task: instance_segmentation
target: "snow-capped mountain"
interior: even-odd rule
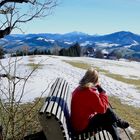
[[[125,53],[129,52],[129,54],[135,55],[139,57],[140,59],[140,35],[135,34],[130,32],[122,31],[118,32],[116,32],[111,34],[103,35],[90,35],[80,32],[74,32],[63,34],[40,33],[41,34],[13,34],[9,35],[2,39],[0,39],[0,46],[2,46],[7,50],[16,50],[21,48],[24,46],[28,46],[30,49],[31,50],[36,48],[41,49],[49,49],[55,46],[58,46],[62,48],[67,47],[69,47],[76,42],[78,42],[79,43],[81,47],[92,47],[100,49],[105,49],[109,51],[111,51],[115,49],[119,50],[123,50]]]

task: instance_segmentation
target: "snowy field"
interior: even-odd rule
[[[84,75],[85,71],[84,69],[77,68],[63,61],[63,60],[67,60],[83,62],[93,66],[93,65],[101,68],[102,69],[107,70],[111,73],[115,74],[119,74],[125,77],[135,79],[140,79],[140,73],[139,75],[140,67],[140,63],[138,62],[116,61],[91,58],[83,57],[70,57],[50,56],[26,56],[22,58],[18,57],[16,72],[16,76],[23,77],[25,77],[31,70],[31,66],[29,66],[29,64],[34,63],[40,63],[40,66],[38,70],[34,72],[32,76],[29,79],[26,85],[23,98],[22,97],[22,102],[26,102],[31,101],[35,98],[40,96],[44,91],[43,96],[47,96],[48,92],[50,89],[51,84],[54,82],[57,77],[63,77],[69,82],[71,91],[77,86],[79,81],[83,75]],[[134,85],[127,84],[108,77],[100,74],[100,80],[102,85],[107,92],[108,95],[112,95],[116,96],[121,99],[122,102],[125,103],[140,107],[140,94],[139,92]],[[10,60],[11,67],[13,67],[12,66],[11,62],[16,58],[7,59],[9,58],[6,59],[2,59],[1,62],[3,66],[6,66],[6,70],[9,71],[8,64]],[[16,94],[16,100],[18,100],[20,96],[21,92],[21,88],[22,84],[18,84],[18,86],[16,89],[17,93]],[[0,87],[2,89],[4,88],[3,84],[4,85],[8,84],[5,78],[1,78],[1,82]],[[14,72],[13,69],[11,68],[10,69],[11,76]],[[5,98],[5,93],[4,95],[1,91],[1,97]],[[6,72],[1,69],[0,70],[1,74]]]

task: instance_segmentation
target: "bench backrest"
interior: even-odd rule
[[[52,86],[48,96],[45,103],[42,108],[41,108],[39,117],[40,121],[41,124],[44,132],[48,140],[59,140],[68,139],[69,137],[68,132],[68,124],[71,124],[67,121],[69,121],[69,111],[66,103],[68,98],[69,93],[69,89],[68,82],[65,80],[61,78],[57,78],[55,82]]]
[[[71,97],[70,98],[71,94],[69,91],[69,86],[67,81],[61,78],[57,78],[53,85],[52,86],[48,96],[44,104],[39,113],[39,119],[47,140],[68,140],[72,139],[79,140],[89,139],[94,140],[112,140],[112,139],[108,132],[107,132],[103,130],[94,136],[89,132],[88,133],[84,133],[80,135],[76,136],[73,136],[71,124],[70,126],[70,112],[69,112],[67,104],[71,102],[69,101],[68,101]]]

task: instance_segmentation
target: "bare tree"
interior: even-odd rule
[[[3,65],[1,60],[0,63],[0,123],[2,123],[3,129],[3,134],[1,134],[2,130],[1,128],[0,133],[0,139],[6,140],[7,139],[20,139],[24,137],[28,132],[29,128],[31,129],[31,126],[35,127],[35,125],[39,126],[38,125],[37,121],[34,121],[37,115],[36,116],[37,111],[36,108],[39,104],[40,102],[41,96],[45,91],[46,90],[42,91],[40,96],[34,103],[24,104],[21,103],[23,97],[25,93],[25,88],[27,84],[29,79],[32,75],[38,68],[39,65],[35,65],[33,68],[27,75],[21,76],[17,74],[18,69],[18,65],[19,60],[15,57],[15,61],[10,61],[13,59],[9,58],[9,62],[7,65]],[[54,7],[58,4],[58,0],[0,0],[0,38],[2,38],[7,35],[8,35],[13,31],[11,30],[17,29],[21,30],[20,25],[28,22],[34,19],[44,18],[45,17],[51,14]]]
[[[52,13],[52,9],[58,4],[58,0],[0,0],[0,38],[2,38],[6,35],[10,34],[12,30],[16,28],[22,31],[22,30],[19,25],[22,23],[25,23],[30,21],[36,18],[40,18],[45,17],[51,14]]]
[[[13,58],[9,58],[9,61],[7,65],[3,64],[0,60],[0,69],[1,73],[7,73],[2,76],[1,75],[0,84],[0,122],[2,123],[3,129],[3,140],[12,139],[12,140],[17,139],[21,139],[26,135],[36,130],[37,131],[40,129],[39,124],[37,120],[37,113],[38,113],[37,109],[39,109],[40,105],[40,101],[43,94],[47,89],[49,85],[44,90],[40,91],[40,97],[37,98],[34,102],[28,103],[22,103],[23,98],[26,92],[26,84],[27,86],[29,80],[32,76],[38,69],[40,65],[40,62],[31,66],[32,69],[25,74],[25,73],[21,75],[20,76],[18,68],[19,66],[18,62],[22,61],[21,59]]]
[[[28,53],[29,47],[27,46],[23,46],[22,49],[24,55],[28,55]]]

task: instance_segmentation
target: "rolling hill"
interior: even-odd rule
[[[62,48],[67,48],[69,47],[76,42],[78,42],[79,43],[81,47],[85,48],[88,47],[92,47],[98,49],[105,49],[110,52],[113,50],[119,51],[123,52],[123,53],[125,57],[140,58],[140,35],[135,34],[131,32],[121,31],[120,32],[116,32],[111,34],[103,35],[90,35],[80,32],[74,32],[63,34],[52,34],[48,33],[32,34],[13,34],[9,35],[2,39],[0,39],[0,46],[3,46],[6,51],[15,51],[21,49],[25,46],[28,46],[30,50],[39,49],[49,49],[55,46],[58,46]]]

